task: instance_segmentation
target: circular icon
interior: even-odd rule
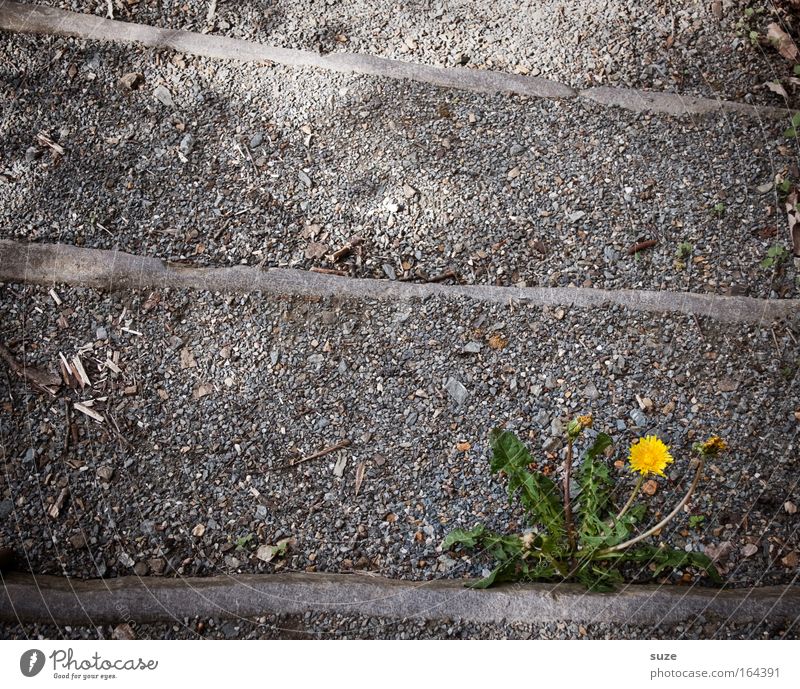
[[[20,659],[20,669],[23,675],[27,677],[32,677],[38,674],[43,669],[45,662],[45,656],[43,652],[37,649],[32,649],[24,652]]]

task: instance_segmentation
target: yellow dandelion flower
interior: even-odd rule
[[[593,417],[591,413],[586,415],[582,415],[577,417],[578,424],[583,428],[592,428],[593,424]]]
[[[656,436],[648,436],[640,439],[631,445],[630,452],[630,466],[633,471],[645,476],[652,473],[663,477],[665,467],[674,461],[669,452],[669,448]]]

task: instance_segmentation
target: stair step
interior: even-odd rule
[[[733,550],[726,577],[736,585],[785,583],[792,574],[771,560],[798,548],[798,536],[782,504],[797,497],[797,317],[765,327],[670,313],[655,315],[613,306],[588,308],[486,303],[462,297],[401,301],[335,296],[311,298],[166,289],[104,293],[86,287],[11,285],[0,287],[0,321],[9,352],[27,366],[58,372],[61,353],[69,363],[79,356],[90,386],[60,390],[55,399],[18,377],[1,378],[7,519],[0,521],[0,540],[26,555],[32,571],[88,578],[165,570],[183,575],[313,569],[330,572],[369,570],[387,577],[417,579],[479,575],[488,562],[462,559],[436,549],[449,530],[481,521],[498,530],[522,528],[520,511],[507,507],[504,483],[489,474],[487,440],[490,429],[503,424],[528,441],[540,468],[558,474],[561,461],[557,427],[576,413],[594,412],[597,428],[615,436],[616,459],[625,460],[630,441],[655,432],[669,444],[676,459],[650,502],[652,512],[666,509],[685,486],[691,444],[715,432],[727,439],[733,451],[711,464],[690,508],[707,517],[700,527],[689,528],[684,514],[660,538],[695,551],[730,540]],[[257,546],[294,538],[287,560],[265,564],[255,556]],[[351,445],[288,468],[287,464],[345,441]],[[613,469],[625,490],[631,480],[623,469]],[[744,558],[740,549],[758,542],[757,554]]]
[[[786,122],[753,119],[730,113],[694,117],[644,114],[602,107],[586,100],[548,101],[449,91],[418,83],[186,57],[184,69],[155,59],[151,50],[61,40],[57,70],[41,39],[19,36],[3,44],[21,70],[15,96],[4,113],[5,182],[0,189],[0,225],[4,238],[63,242],[212,265],[261,264],[265,266],[338,269],[357,277],[436,275],[453,268],[465,282],[479,284],[646,289],[743,294],[756,297],[792,297],[798,293],[797,272],[788,253],[779,270],[761,265],[773,245],[790,246],[781,197],[775,188],[776,175],[789,175],[796,160],[783,135]],[[358,253],[337,264],[325,258],[356,234],[365,240]],[[122,73],[143,72],[146,86],[128,94],[117,83]],[[39,130],[58,140],[63,156],[35,142]],[[164,106],[152,95],[156,88],[168,89],[176,107]],[[657,244],[631,254],[644,241]],[[69,64],[82,66],[72,79]]]

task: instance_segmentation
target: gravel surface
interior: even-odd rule
[[[0,338],[20,360],[43,369],[58,370],[59,355],[80,357],[92,388],[62,388],[55,399],[33,389],[14,376],[1,376],[3,473],[0,479],[0,539],[23,555],[26,570],[87,578],[120,575],[203,575],[244,572],[365,570],[409,580],[480,575],[490,562],[439,549],[448,530],[481,521],[498,530],[522,528],[520,511],[507,507],[503,481],[488,475],[487,439],[490,428],[503,423],[529,441],[541,469],[557,476],[561,465],[560,427],[570,415],[593,410],[598,428],[614,435],[619,459],[632,439],[655,431],[671,445],[676,461],[651,499],[653,512],[670,505],[685,488],[691,442],[716,431],[731,443],[732,452],[711,464],[689,514],[680,515],[668,537],[673,546],[715,553],[731,586],[791,583],[797,572],[798,428],[797,321],[762,328],[624,311],[506,307],[437,299],[408,303],[277,300],[180,292],[113,294],[57,287],[59,307],[46,289],[11,285],[0,290]],[[352,446],[288,469],[286,462],[346,440]],[[103,422],[96,422],[71,405],[87,399]],[[265,548],[288,538],[288,552],[283,556]],[[619,467],[621,492],[629,490],[630,478]]]
[[[700,117],[649,116],[583,102],[558,102],[466,93],[383,79],[216,61],[73,40],[5,35],[0,43],[0,87],[7,99],[0,125],[0,236],[126,250],[185,262],[335,268],[352,275],[396,279],[429,279],[452,267],[467,283],[669,289],[786,297],[798,294],[797,271],[789,259],[777,269],[760,266],[773,244],[787,247],[788,231],[775,179],[798,178],[797,143],[782,136],[786,124],[726,114]],[[355,235],[365,240],[353,256],[336,263],[327,257]],[[131,72],[144,75],[133,92],[118,81]],[[657,245],[630,256],[628,249],[642,240],[657,240]],[[64,154],[36,137],[42,131]]]
[[[136,3],[115,2],[117,19],[256,40],[275,45],[327,53],[337,51],[364,53],[442,66],[463,65],[474,68],[543,76],[580,88],[601,85],[636,87],[783,105],[783,98],[763,86],[766,81],[782,80],[792,102],[796,102],[796,87],[790,84],[792,64],[779,55],[765,38],[767,23],[780,20],[785,27],[787,16],[763,8],[787,3],[722,2],[653,0],[637,4],[615,0],[583,0],[574,3],[561,0],[502,0],[490,3],[474,0],[396,2],[353,0],[252,0],[220,1],[210,22],[208,0],[143,1]],[[106,0],[45,0],[42,4],[107,16]],[[749,32],[756,31],[761,38],[752,42]]]
[[[661,627],[644,627],[633,625],[612,625],[597,623],[584,625],[569,623],[481,625],[457,620],[431,622],[411,619],[402,620],[329,614],[307,613],[303,616],[268,616],[255,619],[221,620],[180,620],[173,624],[147,625],[126,624],[98,627],[55,627],[51,625],[0,624],[0,637],[8,639],[100,639],[129,638],[131,633],[138,639],[374,639],[549,639],[554,640],[577,639],[799,639],[798,624],[788,627],[767,622],[743,625],[728,624],[723,621],[698,620],[692,623]]]

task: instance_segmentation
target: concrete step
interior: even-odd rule
[[[732,586],[782,584],[791,580],[790,555],[798,549],[798,537],[784,503],[797,503],[797,312],[771,324],[728,322],[678,313],[653,314],[613,305],[588,307],[486,302],[441,293],[410,301],[347,296],[281,296],[275,293],[223,294],[175,288],[107,293],[83,287],[42,287],[6,284],[0,294],[0,330],[11,355],[28,366],[56,373],[62,353],[69,363],[79,356],[91,384],[83,389],[63,386],[54,398],[11,373],[0,381],[5,408],[2,425],[5,465],[1,540],[23,554],[32,571],[82,577],[174,572],[183,576],[301,570],[336,572],[366,570],[397,579],[477,576],[490,562],[437,549],[448,530],[482,521],[499,530],[521,528],[521,512],[507,506],[503,481],[489,475],[487,438],[491,428],[505,423],[531,445],[540,469],[557,474],[560,466],[559,426],[575,413],[594,412],[598,428],[614,435],[621,467],[631,440],[655,432],[671,446],[676,461],[650,501],[652,515],[667,508],[685,487],[691,443],[714,432],[726,437],[733,451],[711,465],[691,506],[661,538],[688,549],[725,551],[721,566]],[[293,538],[288,556],[266,564],[257,557],[257,546]],[[293,467],[288,464],[345,441],[350,445]],[[624,469],[613,469],[624,493],[631,481]],[[73,404],[91,400],[90,414]],[[690,528],[689,515],[705,517]]]
[[[189,0],[175,7],[143,2],[115,10],[114,17],[119,20],[257,42],[329,56],[369,55],[442,67],[466,67],[476,71],[542,76],[580,89],[605,86],[667,90],[692,95],[784,105],[781,98],[763,86],[764,82],[792,78],[791,64],[770,47],[751,43],[749,31],[765,34],[765,26],[779,17],[761,12],[748,17],[741,3],[710,3],[694,0],[672,6],[635,4],[614,0],[584,0],[568,3],[552,0],[530,2],[463,0],[456,3],[416,3],[411,7],[388,2],[363,2],[351,0],[326,5],[323,13],[312,0],[276,0],[266,5],[258,3],[219,3],[211,16],[207,0]],[[39,0],[36,4],[107,16],[108,5],[88,0]]]
[[[261,264],[266,266],[335,269],[357,277],[430,278],[452,269],[468,284],[659,289],[785,297],[797,295],[797,273],[788,251],[778,269],[761,265],[773,245],[789,247],[788,230],[775,180],[792,175],[796,155],[782,134],[787,123],[728,113],[692,117],[635,113],[582,100],[530,100],[448,90],[394,79],[324,73],[316,70],[177,57],[179,65],[156,58],[154,51],[70,40],[16,36],[1,47],[9,52],[8,82],[14,92],[2,124],[7,155],[0,192],[0,223],[3,237],[80,244],[209,265]],[[364,240],[358,252],[341,263],[326,258],[356,234]],[[145,87],[132,92],[121,90],[117,80],[130,71],[144,73]],[[58,140],[63,156],[35,138],[40,130]],[[165,105],[153,96],[157,92],[175,107]],[[643,241],[656,245],[633,253]]]
[[[800,599],[797,587],[766,587],[755,590],[724,591],[642,586],[630,587],[617,596],[589,595],[576,586],[517,586],[485,591],[466,590],[457,582],[440,581],[423,584],[354,575],[288,575],[166,579],[126,577],[114,581],[68,582],[58,577],[13,575],[4,579],[4,590],[0,595],[0,620],[9,623],[24,621],[29,630],[33,622],[68,625],[71,639],[82,625],[91,625],[96,636],[98,626],[126,621],[140,636],[147,633],[147,626],[161,622],[179,623],[177,631],[190,636],[200,633],[243,636],[248,633],[270,637],[270,633],[393,638],[428,636],[452,635],[490,638],[498,634],[523,637],[535,630],[536,638],[600,638],[611,629],[615,638],[658,638],[660,633],[673,633],[672,638],[692,638],[692,627],[703,628],[705,638],[749,638],[759,625],[785,631],[782,638],[798,638],[793,628]],[[314,628],[318,616],[336,616],[325,630]],[[219,620],[234,618],[240,625],[235,631]],[[354,617],[361,623],[354,634],[349,624]],[[209,617],[218,623],[207,625]]]

